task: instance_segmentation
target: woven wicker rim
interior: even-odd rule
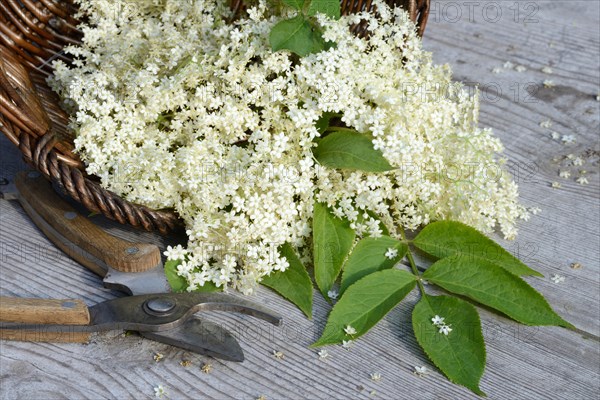
[[[66,44],[78,44],[83,34],[77,28],[79,21],[72,17],[78,11],[70,0],[3,0],[0,4],[0,129],[22,152],[24,160],[61,188],[67,195],[83,205],[91,212],[100,213],[113,220],[136,227],[165,234],[181,227],[181,221],[172,210],[156,210],[126,201],[114,193],[101,187],[96,177],[87,175],[83,164],[77,155],[73,153],[73,136],[68,127],[68,116],[59,106],[59,98],[48,87],[44,80],[52,73],[51,61],[57,59],[71,61],[61,51]],[[417,23],[419,36],[424,32],[429,12],[429,0],[386,0],[390,5],[400,5],[407,9],[412,20]],[[342,15],[365,10],[374,11],[371,0],[341,0]],[[230,0],[230,6],[236,17],[245,12],[245,6],[242,0]],[[353,28],[354,34],[364,35],[366,26],[362,24]]]

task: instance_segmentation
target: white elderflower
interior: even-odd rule
[[[566,144],[570,144],[575,143],[576,139],[577,138],[573,135],[563,135],[561,141]]]
[[[542,210],[538,207],[532,207],[528,208],[528,210],[532,215],[536,215],[540,213]]]
[[[343,340],[342,343],[342,347],[345,349],[350,349],[354,343],[354,341],[352,340]]]
[[[441,333],[447,336],[452,330],[453,329],[449,326],[451,325],[442,325],[440,326],[439,327],[439,333]]]
[[[422,377],[428,374],[429,372],[429,370],[424,366],[415,366],[414,369],[415,369],[414,374],[420,377]]]
[[[547,119],[539,123],[540,127],[545,128],[550,128],[552,125],[552,121],[551,121]]]
[[[492,73],[497,74],[499,74],[503,72],[503,68],[499,67],[495,67],[492,69]]]
[[[324,360],[325,359],[329,357],[329,354],[327,350],[323,349],[317,353],[320,359]]]
[[[553,80],[548,80],[548,79],[543,81],[543,86],[546,88],[552,88],[556,86],[556,85]]]
[[[187,254],[187,250],[182,247],[181,245],[178,245],[174,247],[170,246],[167,246],[167,250],[163,253],[168,259],[175,260],[185,260],[185,258]]]
[[[575,166],[582,166],[584,162],[582,157],[574,157],[571,162],[572,165]]]
[[[381,379],[381,374],[377,372],[375,372],[370,374],[370,379],[376,382],[379,382]]]
[[[326,38],[338,44],[327,51],[298,59],[287,51],[271,51],[268,32],[286,16],[274,14],[265,0],[257,0],[235,24],[228,23],[225,3],[211,0],[142,2],[125,22],[106,10],[106,0],[85,1],[86,23],[82,24],[83,42],[65,50],[78,61],[72,65],[54,61],[54,74],[48,81],[69,111],[76,152],[86,165],[86,173],[97,175],[103,186],[130,201],[156,209],[173,208],[186,224],[187,245],[166,248],[167,259],[180,261],[176,272],[187,281],[189,292],[208,284],[251,294],[262,279],[275,271],[285,271],[290,265],[277,249],[287,242],[306,259],[312,259],[312,215],[314,200],[329,204],[336,215],[349,221],[359,235],[381,236],[384,232],[375,215],[388,227],[400,226],[411,231],[437,219],[453,218],[489,234],[498,228],[508,240],[515,237],[517,220],[527,217],[526,209],[518,202],[518,189],[508,170],[498,162],[504,147],[488,128],[478,128],[479,100],[458,83],[453,83],[450,69],[433,64],[405,11],[375,0],[380,19],[367,12],[332,20],[322,15],[316,19]],[[345,126],[366,134],[394,169],[384,173],[339,170],[318,165],[313,156],[315,141],[321,134],[314,125],[326,113],[336,113]],[[361,19],[367,20],[370,36],[358,39],[349,29]],[[459,179],[441,179],[451,166],[466,165]],[[406,89],[410,87],[427,88],[426,92]],[[492,180],[487,176],[492,169],[498,172]]]
[[[556,284],[564,282],[565,278],[566,277],[556,274],[554,274],[551,278],[552,281]]]
[[[339,294],[339,292],[335,289],[330,289],[327,294],[330,299],[332,300],[336,300],[338,298]]]
[[[581,185],[585,185],[589,184],[589,183],[588,179],[584,176],[581,176],[576,179],[576,182]]]
[[[558,140],[562,137],[561,136],[558,132],[554,131],[551,134],[552,139],[557,140]]]
[[[507,61],[503,64],[503,68],[508,69],[512,69],[514,68],[514,64],[512,62],[508,61]]]
[[[553,72],[552,68],[548,66],[546,66],[542,68],[541,71],[546,74],[552,74]]]
[[[344,329],[344,331],[346,334],[351,336],[356,334],[357,332],[355,328],[349,325],[347,325]]]
[[[554,189],[558,189],[562,187],[562,185],[558,182],[555,181],[551,183],[551,187]]]
[[[397,257],[398,253],[398,250],[394,248],[388,248],[385,254],[385,257],[389,259],[393,259]]]
[[[568,179],[571,175],[571,172],[567,170],[560,170],[559,172],[559,176],[562,178]]]
[[[441,333],[445,335],[447,335],[452,331],[451,326],[445,323],[445,318],[438,315],[435,315],[431,320],[433,325],[435,326],[439,329],[439,333]]]
[[[161,398],[167,394],[163,386],[164,385],[159,385],[155,387],[154,386],[155,397]]]
[[[527,69],[528,68],[522,65],[517,65],[515,68],[516,71],[519,72],[525,72]]]

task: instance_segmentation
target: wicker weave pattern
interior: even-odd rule
[[[0,129],[21,151],[26,162],[33,166],[48,179],[56,183],[71,197],[82,204],[90,211],[102,214],[121,223],[165,234],[179,227],[181,223],[175,213],[162,210],[158,211],[126,201],[114,193],[102,188],[95,177],[86,175],[83,164],[73,152],[73,137],[67,126],[68,116],[60,109],[57,96],[46,85],[45,78],[52,73],[51,61],[57,59],[70,60],[61,51],[66,44],[78,44],[83,34],[77,29],[78,21],[72,17],[77,10],[69,0],[1,0],[0,5]],[[387,0],[391,4],[399,4],[409,11],[411,19],[417,22],[419,35],[423,33],[429,12],[429,0]],[[364,10],[373,11],[372,0],[341,0],[342,13],[346,14]],[[230,5],[236,17],[245,12],[245,6],[242,0],[231,0]],[[353,28],[355,34],[362,35],[366,32],[363,24]]]

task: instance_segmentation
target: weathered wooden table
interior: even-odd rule
[[[600,392],[600,265],[599,104],[600,7],[598,1],[468,2],[433,2],[424,45],[438,62],[448,62],[455,71],[455,79],[479,86],[482,92],[481,124],[492,127],[505,144],[510,168],[519,184],[524,205],[542,208],[542,213],[521,224],[519,239],[504,246],[546,276],[527,280],[547,297],[556,310],[580,329],[579,333],[555,327],[525,327],[481,309],[488,354],[487,368],[480,387],[492,398],[529,399],[542,398],[597,399]],[[235,332],[246,353],[245,363],[222,362],[120,332],[97,334],[89,345],[0,342],[0,397],[4,399],[103,398],[153,398],[153,388],[162,383],[170,398],[229,398],[254,399],[262,395],[269,399],[329,398],[476,398],[468,390],[450,383],[429,362],[412,335],[409,311],[416,300],[416,295],[407,299],[349,351],[338,346],[329,348],[330,358],[321,361],[310,345],[323,328],[329,306],[317,295],[314,321],[307,321],[297,309],[264,288],[254,298],[285,316],[284,326],[275,328],[248,317],[212,314]],[[35,228],[17,203],[0,199],[0,295],[46,298],[82,298],[90,305],[120,295],[102,288],[98,278],[63,255]],[[0,176],[11,179],[16,171],[25,169],[15,148],[2,138]],[[134,233],[98,219],[113,234],[161,243],[165,240],[145,233]],[[434,371],[421,379],[413,374],[414,367],[424,365]],[[589,185],[576,183],[583,168]],[[383,378],[378,383],[369,379],[372,372],[379,372]],[[574,135],[575,143],[562,143],[562,135]],[[562,283],[552,283],[553,273],[566,277]],[[214,366],[208,375],[200,370],[205,362]],[[571,171],[570,178],[558,177],[559,169]],[[280,360],[271,355],[275,349],[286,356]],[[152,359],[156,351],[165,357],[158,363]],[[551,80],[554,87],[544,87],[543,80]],[[548,120],[553,124],[549,129],[539,124]],[[580,269],[570,268],[571,263],[581,263]],[[179,363],[184,360],[192,361],[187,368]],[[507,60],[515,65],[505,69]]]

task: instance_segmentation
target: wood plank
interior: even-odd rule
[[[482,389],[492,398],[550,398],[571,399],[596,398],[600,388],[599,364],[600,306],[599,206],[598,135],[600,121],[596,99],[600,81],[599,3],[584,1],[535,2],[539,23],[515,23],[511,13],[514,2],[490,2],[502,6],[503,16],[496,24],[483,20],[480,10],[488,3],[480,2],[473,22],[466,21],[468,9],[463,5],[463,19],[455,24],[439,16],[430,18],[425,44],[437,62],[448,62],[455,71],[456,79],[480,84],[483,88],[501,88],[501,97],[482,97],[481,126],[491,126],[507,147],[506,153],[526,205],[541,207],[542,213],[521,224],[517,241],[502,244],[547,277],[528,279],[564,317],[583,331],[579,333],[551,327],[523,327],[486,310],[481,310],[488,352],[486,373],[482,380]],[[89,345],[9,342],[0,340],[0,399],[35,398],[153,398],[153,387],[163,383],[170,398],[235,398],[252,399],[264,394],[269,399],[300,398],[425,398],[476,398],[469,391],[450,383],[437,371],[421,379],[412,374],[414,366],[421,365],[434,369],[413,338],[409,312],[417,298],[414,293],[386,317],[383,322],[348,351],[338,346],[329,348],[330,358],[322,361],[309,346],[323,329],[329,305],[315,295],[315,321],[307,321],[297,309],[264,288],[253,298],[287,317],[282,328],[271,327],[248,317],[210,313],[208,318],[232,330],[246,352],[246,362],[239,364],[214,360],[120,332],[98,334]],[[0,295],[45,298],[81,298],[89,305],[121,295],[101,288],[98,278],[57,251],[36,229],[17,203],[0,200]],[[569,167],[574,173],[570,180],[557,177],[559,164],[552,159],[570,154],[579,155],[590,150],[598,152],[584,159],[590,184],[584,187],[574,182],[578,167]],[[11,177],[24,166],[12,144],[0,139],[0,177]],[[100,218],[93,218],[105,229],[122,237],[153,242],[160,246],[179,240],[126,230]],[[523,88],[529,81],[540,85],[545,78],[555,80],[555,89],[540,89],[532,96]],[[507,61],[528,66],[526,72],[506,71],[495,75],[491,70]],[[577,143],[566,146],[550,138],[551,130],[577,136]],[[567,277],[563,283],[555,284],[549,279],[554,273]],[[213,371],[206,375],[199,370],[203,363],[212,363]],[[373,383],[368,374],[380,371],[383,380]],[[549,118],[554,122],[552,129],[541,128],[539,123]],[[152,358],[154,352],[164,353],[165,359],[157,364]],[[272,356],[272,350],[282,351],[286,357],[279,361]],[[553,75],[540,72],[543,66],[552,66]],[[561,181],[562,189],[551,189],[551,181]],[[578,261],[584,268],[573,270],[568,265]],[[187,368],[179,364],[185,358],[193,363]],[[450,2],[433,2],[440,7]]]
[[[600,78],[598,60],[599,36],[597,4],[579,2],[536,2],[540,23],[520,25],[511,20],[494,24],[477,19],[464,30],[455,29],[457,24],[434,24],[425,39],[426,46],[433,51],[435,62],[451,64],[457,80],[472,82],[492,92],[482,96],[481,123],[494,129],[495,134],[503,140],[513,175],[520,186],[521,197],[524,204],[541,208],[541,214],[520,225],[520,235],[515,243],[503,243],[546,276],[545,280],[530,280],[531,284],[542,292],[559,311],[570,310],[566,316],[579,327],[596,336],[600,335],[600,314],[599,305],[600,263],[598,240],[591,239],[600,235],[600,209],[598,205],[600,190],[598,167],[600,121],[597,100]],[[580,167],[566,166],[564,161],[556,162],[569,154],[579,156],[584,153],[594,155],[582,157],[584,165]],[[551,138],[551,131],[576,135],[576,144],[565,145]],[[502,66],[506,61],[529,68],[521,73],[507,69],[497,75],[492,72],[493,68]],[[579,169],[586,169],[590,185],[582,186],[575,182]],[[557,286],[549,279],[554,273],[566,276],[565,282]],[[524,89],[529,82],[538,86],[535,97]],[[571,179],[563,179],[558,176],[559,169],[572,171]],[[557,86],[553,88],[542,88],[543,79],[552,79]],[[539,123],[548,119],[554,123],[550,129],[542,128]],[[501,3],[505,15],[512,15],[509,4]],[[580,271],[569,267],[575,261],[585,266]],[[540,69],[551,65],[553,74],[544,74]],[[553,181],[562,183],[560,189],[550,188]]]

